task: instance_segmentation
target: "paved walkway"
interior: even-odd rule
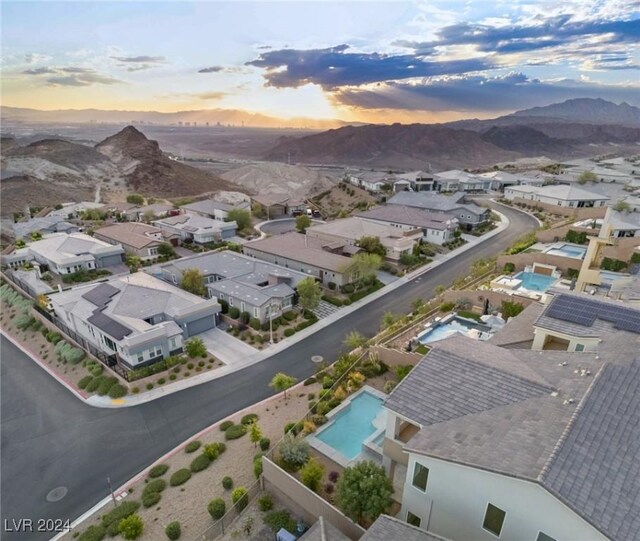
[[[321,300],[317,308],[312,311],[319,319],[322,319],[328,317],[335,313],[340,309],[336,306],[323,300]]]
[[[235,366],[241,363],[258,352],[258,350],[218,328],[214,328],[197,335],[197,337],[202,339],[208,351],[228,366]]]

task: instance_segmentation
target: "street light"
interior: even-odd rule
[[[272,326],[273,316],[275,312],[278,308],[277,304],[273,303],[269,304],[269,318],[270,340],[270,344],[273,344],[273,328]],[[273,309],[275,308],[276,310]]]

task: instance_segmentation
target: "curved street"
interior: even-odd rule
[[[450,285],[458,276],[464,276],[473,260],[494,255],[512,244],[515,239],[538,225],[534,218],[502,205],[499,210],[512,221],[506,230],[350,314],[303,340],[257,364],[226,376],[136,407],[119,410],[93,408],[80,402],[7,340],[1,342],[2,365],[1,378],[2,484],[2,520],[57,518],[73,520],[108,495],[107,476],[116,488],[162,455],[205,427],[274,393],[267,385],[275,372],[283,371],[302,380],[315,372],[310,356],[318,354],[331,361],[339,354],[345,334],[354,329],[370,336],[376,332],[383,312],[407,313],[414,298],[431,298],[436,285]],[[48,539],[52,534],[4,533],[2,539]],[[47,502],[46,495],[59,485],[68,488],[67,496],[57,502]]]

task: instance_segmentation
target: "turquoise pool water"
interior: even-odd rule
[[[583,259],[586,252],[586,247],[576,246],[571,245],[567,244],[563,244],[563,245],[553,248],[545,253],[555,255],[559,255],[574,258]]]
[[[551,285],[557,281],[557,278],[532,272],[526,272],[522,271],[513,277],[522,281],[522,287],[534,291],[544,292],[551,287]]]
[[[419,339],[420,343],[424,344],[444,339],[450,336],[458,333],[466,335],[469,330],[478,328],[480,327],[470,322],[467,322],[463,319],[454,318],[449,322],[435,327],[424,334]]]
[[[377,428],[372,424],[382,407],[382,399],[375,396],[365,391],[353,398],[348,406],[334,417],[331,424],[325,429],[315,434],[317,439],[335,449],[349,460],[355,459],[362,451],[362,444]]]

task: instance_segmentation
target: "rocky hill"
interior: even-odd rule
[[[570,156],[577,151],[570,143],[547,135],[541,131],[528,126],[517,126],[493,126],[486,131],[482,133],[481,138],[486,141],[506,150],[511,150],[526,155]]]
[[[640,108],[630,105],[625,102],[618,104],[601,99],[581,98],[567,100],[563,102],[541,107],[536,107],[515,112],[507,116],[534,118],[541,117],[555,121],[560,120],[590,124],[605,124],[640,127]]]
[[[251,193],[269,194],[274,193],[287,193],[294,194],[299,197],[306,197],[315,195],[330,188],[335,185],[335,180],[317,171],[298,166],[276,163],[257,163],[230,170],[222,175],[222,178],[244,188]]]
[[[300,138],[283,138],[278,145],[266,155],[266,159],[280,161],[288,160],[307,163],[351,164],[380,167],[425,168],[430,165],[435,168],[444,169],[455,167],[475,167],[515,158],[519,155],[483,140],[479,134],[470,131],[454,129],[440,125],[413,124],[409,125],[394,124],[392,125],[371,125],[356,127],[350,126]]]

